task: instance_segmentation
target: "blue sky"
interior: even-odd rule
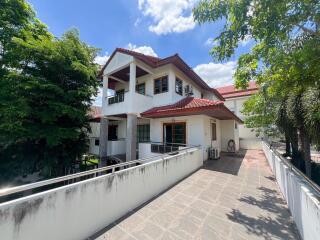
[[[191,13],[192,8],[198,0],[118,0],[114,1],[106,0],[92,0],[88,1],[70,0],[29,0],[41,21],[48,25],[50,31],[55,35],[59,37],[67,30],[73,28],[77,28],[80,32],[81,39],[91,45],[101,49],[100,56],[96,60],[103,64],[116,47],[129,48],[147,54],[152,54],[161,57],[165,57],[177,53],[210,85],[214,87],[232,83],[232,73],[236,64],[237,57],[242,53],[246,52],[252,45],[252,41],[244,41],[240,46],[233,57],[227,61],[220,63],[213,62],[212,58],[209,54],[210,49],[214,43],[212,43],[212,38],[216,37],[223,26],[221,22],[207,24],[200,26],[194,23]]]

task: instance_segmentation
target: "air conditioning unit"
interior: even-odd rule
[[[218,160],[220,158],[218,149],[217,149],[210,147],[208,149],[208,159],[211,160]]]
[[[193,94],[193,87],[189,85],[186,85],[184,89],[185,91],[185,95],[188,96],[192,96]]]

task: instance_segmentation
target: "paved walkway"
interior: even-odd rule
[[[118,240],[136,239],[140,240],[149,239],[163,239],[167,240],[174,239],[180,240],[193,239],[233,239],[237,240],[262,239],[298,239],[295,228],[285,202],[279,192],[278,188],[262,151],[250,150],[242,156],[225,156],[218,161],[210,161],[201,169],[179,183],[155,199],[123,219],[105,229],[97,239],[107,239]]]

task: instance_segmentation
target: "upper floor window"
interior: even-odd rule
[[[136,85],[136,92],[140,94],[145,95],[145,83],[141,83],[141,84]]]
[[[182,95],[183,93],[183,84],[182,80],[181,80],[178,78],[176,78],[175,87],[175,91],[177,94]]]
[[[156,94],[163,93],[168,91],[168,76],[165,76],[158,78],[154,80],[154,94]]]

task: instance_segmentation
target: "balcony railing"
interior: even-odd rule
[[[152,142],[151,145],[151,152],[154,153],[171,153],[179,150],[179,147],[184,147],[188,146],[186,144],[170,143],[158,143]]]
[[[121,102],[125,101],[124,100],[124,95],[126,94],[122,93],[120,93],[114,96],[109,98],[108,99],[108,104],[113,104]]]

